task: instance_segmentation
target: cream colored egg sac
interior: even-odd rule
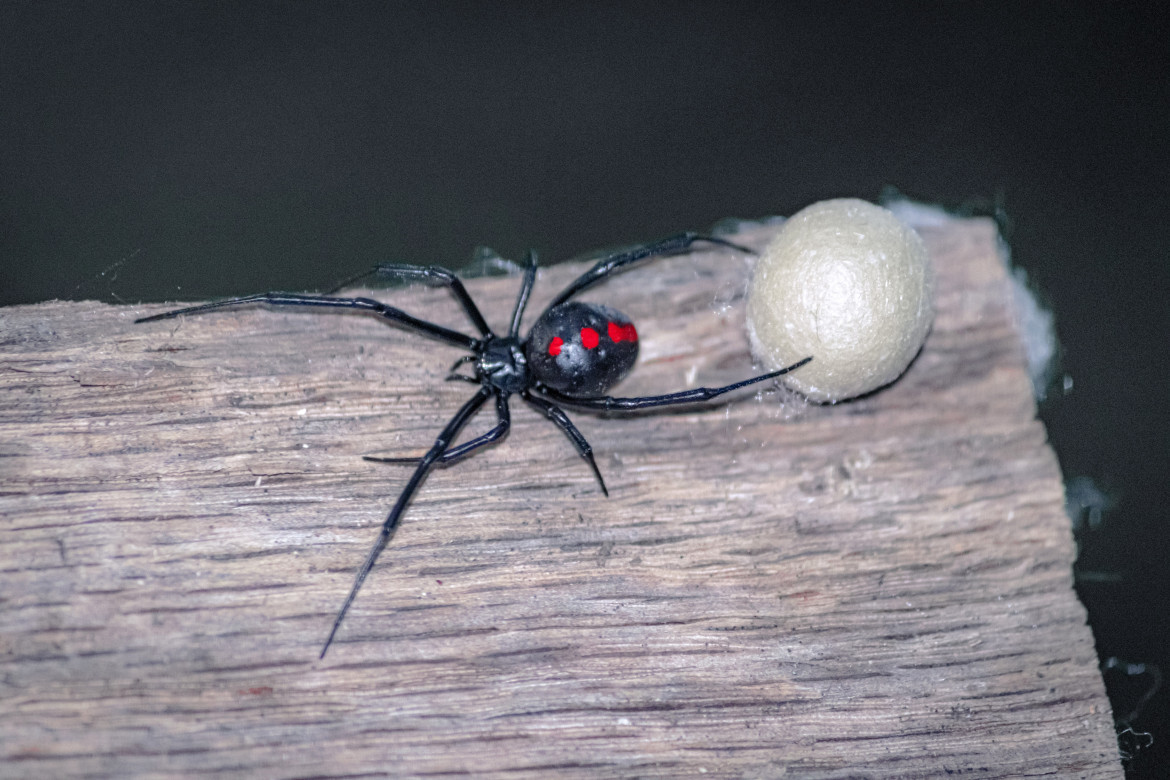
[[[933,319],[933,272],[922,239],[886,209],[859,199],[835,199],[812,204],[791,217],[763,252],[755,268],[748,300],[748,329],[754,355],[771,371],[810,354],[815,359],[807,366],[786,378],[786,384],[818,402],[834,402],[865,394],[892,382],[904,372],[921,348]]]

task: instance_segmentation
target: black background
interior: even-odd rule
[[[1170,470],[1167,361],[1170,308],[1170,165],[1170,24],[1147,5],[739,3],[644,4],[276,3],[0,3],[0,304],[62,298],[119,301],[192,300],[273,289],[319,289],[382,260],[461,265],[481,243],[515,258],[531,245],[548,261],[709,225],[720,217],[789,214],[818,199],[844,195],[876,199],[886,185],[952,209],[1001,214],[1014,257],[1055,312],[1070,391],[1055,388],[1041,410],[1067,479],[1089,476],[1116,501],[1099,528],[1082,533],[1078,588],[1089,610],[1100,654],[1170,666],[1170,537],[1163,497]],[[1156,777],[1170,762],[1170,707],[1162,690],[1134,723],[1158,739],[1130,767],[1131,777]],[[1127,681],[1107,675],[1118,717],[1131,710],[1149,677]]]

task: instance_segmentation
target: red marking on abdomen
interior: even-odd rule
[[[554,337],[549,344],[548,351],[551,356],[555,357],[559,355],[564,342],[562,338],[558,337]]]
[[[637,341],[637,333],[633,323],[621,324],[613,322],[608,322],[608,334],[611,340],[617,343],[626,340],[632,343]]]
[[[586,349],[592,349],[597,347],[600,340],[599,334],[594,329],[587,327],[583,327],[580,332],[582,343]]]

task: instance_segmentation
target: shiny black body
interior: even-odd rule
[[[700,402],[749,385],[783,375],[807,363],[811,357],[784,368],[719,388],[700,388],[657,396],[622,398],[603,395],[631,371],[637,356],[637,333],[629,319],[612,308],[567,300],[626,266],[648,258],[683,252],[699,240],[746,252],[751,250],[715,237],[686,233],[609,256],[594,265],[555,297],[523,340],[519,335],[520,323],[536,277],[536,256],[529,252],[519,293],[506,336],[495,335],[453,271],[433,266],[383,265],[346,283],[374,274],[448,287],[480,334],[476,337],[414,317],[403,311],[371,299],[270,292],[199,305],[138,319],[140,323],[226,307],[257,303],[363,310],[406,328],[467,349],[470,353],[455,364],[449,377],[478,385],[478,390],[451,419],[422,458],[366,458],[370,460],[416,464],[415,469],[399,496],[336,618],[321,654],[322,659],[367,575],[392,536],[411,499],[431,469],[457,459],[506,435],[510,425],[509,399],[516,394],[560,428],[592,470],[604,494],[609,495],[594,459],[590,445],[559,406],[608,411],[617,411]],[[487,432],[455,447],[452,442],[468,420],[492,397],[495,402],[498,423]],[[456,372],[459,366],[473,364],[474,376]]]
[[[580,302],[566,302],[545,312],[531,330],[525,345],[525,350],[531,372],[537,384],[574,397],[586,397],[602,394],[623,380],[632,369],[638,354],[637,333],[628,317],[610,307]]]

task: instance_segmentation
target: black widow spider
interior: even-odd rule
[[[460,408],[422,458],[380,458],[367,456],[366,460],[418,464],[396,501],[335,620],[319,658],[323,658],[361,586],[394,533],[409,502],[430,470],[436,465],[447,464],[501,438],[510,428],[509,398],[516,393],[566,433],[579,455],[589,464],[605,496],[609,494],[586,439],[556,404],[601,411],[624,411],[704,401],[740,388],[780,376],[809,363],[811,356],[778,370],[718,388],[703,387],[657,396],[622,398],[601,395],[630,373],[638,353],[638,334],[628,317],[610,307],[568,300],[622,268],[643,259],[683,252],[698,240],[753,254],[753,250],[719,238],[687,232],[605,257],[561,291],[542,313],[525,338],[519,336],[521,320],[535,280],[537,266],[535,253],[529,250],[507,337],[494,334],[456,274],[442,267],[387,263],[343,283],[342,287],[373,274],[448,287],[482,336],[474,337],[412,316],[373,299],[269,292],[188,307],[137,319],[137,324],[226,307],[255,303],[294,306],[318,306],[361,310],[471,352],[454,363],[449,377],[480,385],[478,391]],[[458,446],[450,446],[461,427],[494,395],[498,421],[492,429]],[[474,376],[456,373],[460,365],[474,363]]]

